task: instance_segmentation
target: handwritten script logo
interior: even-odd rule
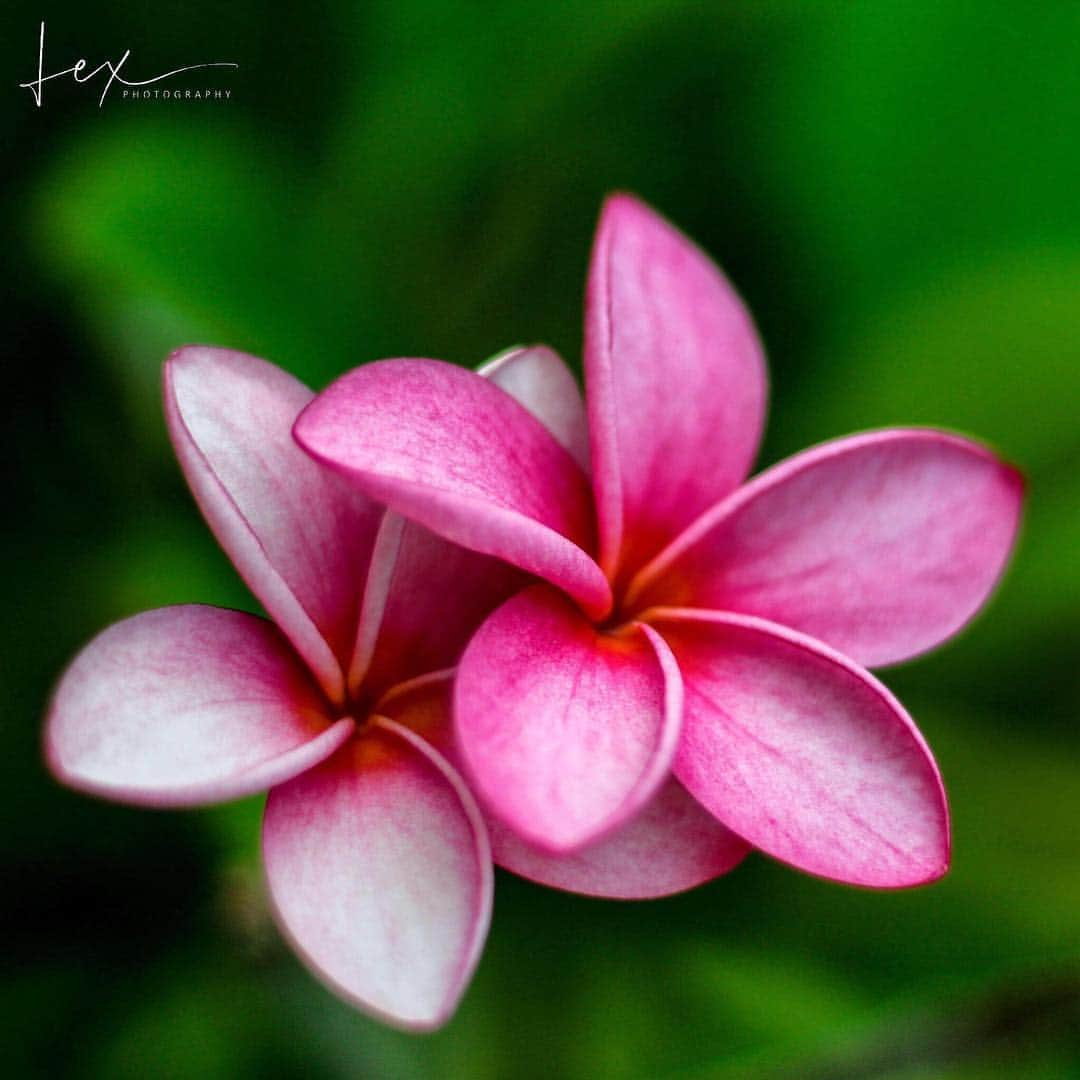
[[[44,84],[49,81],[71,75],[77,83],[86,83],[103,72],[109,72],[98,103],[100,109],[115,81],[127,88],[145,87],[190,71],[212,68],[238,68],[238,64],[226,62],[205,63],[181,67],[144,80],[127,80],[120,72],[132,52],[127,49],[117,62],[106,60],[97,67],[85,74],[88,65],[86,59],[79,59],[72,67],[46,75],[44,71],[45,36],[45,21],[40,24],[38,75],[36,79],[18,85],[29,90],[33,95],[38,109],[42,106]],[[123,96],[128,97],[129,90],[125,88]],[[144,91],[143,96],[149,97],[149,91]],[[182,92],[176,91],[175,96],[180,97]],[[136,90],[131,96],[139,96]],[[197,90],[196,96],[203,96]],[[211,91],[205,91],[208,97]],[[184,96],[191,96],[190,91]],[[229,90],[224,95],[229,96]]]

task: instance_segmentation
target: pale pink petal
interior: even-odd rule
[[[527,843],[491,815],[486,818],[496,864],[544,885],[593,896],[626,899],[648,899],[685,891],[729,871],[742,860],[750,847],[717,821],[671,777],[633,818],[607,836],[581,850],[555,856]],[[378,709],[418,731],[456,767],[462,768],[451,722],[453,671],[432,673],[395,688],[379,702]]]
[[[606,201],[595,240],[586,295],[585,372],[602,565],[611,578],[622,581],[703,511],[743,480],[755,456],[764,418],[766,379],[763,352],[746,308],[717,267],[683,235],[638,200],[619,193]]]
[[[205,804],[236,798],[291,778],[334,752],[354,730],[352,719],[332,720],[322,697],[280,632],[271,623],[248,614],[201,605],[188,605],[148,611],[111,626],[87,645],[65,672],[54,694],[45,728],[45,754],[53,775],[72,787],[118,801],[164,807]]]
[[[605,838],[581,850],[555,856],[528,844],[502,823],[489,818],[489,829],[495,863],[542,885],[598,897],[625,899],[650,899],[685,891],[732,870],[750,850],[749,845],[721,824],[696,801],[677,780],[671,777],[635,817]]]
[[[1002,572],[1016,535],[1022,498],[1023,479],[984,448],[965,439],[935,431],[897,429],[836,440],[796,456],[763,473],[692,526],[642,574],[627,600],[637,609],[654,604],[726,609],[760,616],[815,636],[869,667],[899,661],[936,646],[960,629],[982,606]]]
[[[548,851],[563,852],[584,846],[632,818],[666,778],[678,736],[681,714],[681,683],[668,650],[650,628],[636,625],[614,634],[599,632],[560,592],[541,584],[516,595],[489,617],[470,642],[459,664],[455,690],[454,723],[463,762],[483,805],[523,837]]]
[[[469,551],[392,512],[387,512],[376,541],[363,601],[358,638],[349,679],[354,696],[362,690],[373,699],[395,683],[454,665],[469,638],[489,613],[530,580],[523,572],[495,558]]]
[[[269,793],[264,820],[263,853],[272,901],[279,923],[308,967],[335,992],[373,1015],[409,1030],[434,1030],[450,1017],[476,966],[489,925],[492,897],[492,867],[485,827],[475,803],[457,774],[420,736],[391,720],[375,716],[361,734],[327,762]]]
[[[554,351],[543,345],[510,349],[477,368],[477,373],[489,379],[531,411],[587,472],[589,467],[589,430],[583,397],[572,372]]]
[[[593,511],[587,478],[575,461],[535,417],[509,395],[475,373],[433,360],[401,359],[367,364],[336,381],[306,408],[295,425],[296,440],[316,458],[341,472],[368,494],[446,538],[471,549],[501,558],[558,585],[599,618],[611,607],[610,589],[598,566],[586,552],[593,548]]]
[[[343,699],[343,670],[352,649],[359,598],[381,509],[310,459],[295,444],[290,431],[297,415],[314,395],[287,373],[260,359],[222,349],[188,345],[170,356],[165,368],[165,408],[170,435],[185,476],[211,528],[250,588],[290,639],[333,700]]]
[[[754,617],[674,609],[654,612],[653,622],[669,643],[680,665],[685,685],[685,719],[674,771],[689,790],[728,827],[758,848],[807,872],[853,884],[880,887],[903,887],[929,882],[945,872],[949,859],[948,814],[940,776],[929,750],[906,711],[876,679],[846,658],[813,639]]]

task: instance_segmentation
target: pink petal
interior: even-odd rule
[[[207,606],[189,605],[148,611],[105,629],[78,655],[63,676],[52,701],[45,732],[46,757],[54,775],[68,785],[93,794],[130,803],[166,807],[220,802],[256,792],[288,779],[333,753],[349,737],[354,725],[348,718],[332,723],[322,697],[280,633],[271,623],[251,615]]]
[[[354,694],[359,694],[361,681],[367,694],[375,698],[395,683],[453,665],[473,632],[490,612],[525,585],[528,576],[500,560],[462,548],[391,512],[386,513],[375,543],[361,609],[360,624],[348,682]],[[583,400],[571,373],[555,353],[543,346],[511,349],[478,368],[477,373],[492,381],[526,407],[572,452],[587,454],[587,428]]]
[[[931,881],[945,872],[949,858],[948,819],[944,791],[931,753],[906,711],[878,681],[846,658],[808,637],[753,617],[673,609],[654,613],[654,621],[676,655],[685,682],[685,719],[675,771],[687,788],[727,826],[758,848],[807,872],[853,884],[881,887],[911,886]]]
[[[486,819],[496,864],[543,885],[594,896],[624,899],[648,899],[685,891],[729,871],[742,860],[750,847],[716,820],[671,777],[633,818],[605,838],[578,851],[554,856],[525,842],[506,826],[489,815]],[[453,736],[451,713],[454,672],[436,672],[395,688],[379,702],[378,709],[418,731],[454,765],[460,768],[459,751]]]
[[[475,373],[433,360],[403,359],[376,362],[355,370],[331,385],[304,410],[294,428],[295,437],[312,455],[346,475],[365,492],[444,537],[481,553],[493,555],[556,583],[599,618],[611,607],[610,588],[589,554],[593,541],[592,503],[587,478],[570,455],[531,413],[506,393]]]
[[[398,682],[455,664],[471,635],[489,614],[529,580],[521,571],[501,561],[457,546],[392,512],[386,513],[375,544],[363,601],[359,635],[350,673],[350,686],[355,695],[362,689],[373,698]]]
[[[817,637],[867,666],[904,660],[949,638],[978,612],[1002,572],[1016,534],[1022,498],[1022,478],[979,445],[945,433],[923,430],[890,430],[841,439],[800,454],[763,473],[696,523],[645,571],[627,599],[637,608],[654,604],[723,609],[761,616]]]
[[[685,891],[728,872],[742,860],[751,848],[714,818],[672,777],[636,816],[607,837],[579,851],[554,856],[528,844],[507,827],[491,819],[488,824],[496,864],[543,885],[592,896],[623,899],[651,899]]]
[[[493,813],[523,837],[549,851],[562,852],[581,847],[629,820],[651,797],[668,774],[681,720],[681,683],[668,650],[650,628],[636,625],[614,635],[597,631],[564,596],[542,584],[518,594],[489,617],[467,647],[457,672],[454,713],[460,753],[480,799]]]
[[[432,1030],[448,1020],[473,973],[489,926],[492,897],[492,869],[486,832],[478,810],[459,776],[420,736],[390,719],[375,717],[361,735],[327,762],[269,793],[264,821],[263,850],[269,888],[279,923],[308,967],[335,992],[366,1011],[407,1030]]]
[[[584,401],[574,376],[558,355],[545,345],[521,347],[508,350],[479,367],[477,373],[489,379],[531,411],[568,451],[586,472],[589,467],[589,433]]]
[[[703,511],[744,479],[756,452],[764,418],[766,379],[763,352],[745,306],[715,265],[683,235],[638,200],[622,193],[609,198],[602,212],[593,251],[586,296],[585,371],[602,565],[612,579],[623,580]]]
[[[212,530],[253,592],[300,652],[332,699],[343,700],[343,670],[353,644],[359,596],[381,510],[314,462],[295,445],[290,432],[295,418],[312,397],[311,391],[279,368],[254,357],[221,349],[188,346],[171,355],[165,366],[165,408],[170,434],[185,476]]]

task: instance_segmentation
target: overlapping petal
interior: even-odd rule
[[[899,888],[928,882],[944,874],[949,858],[948,815],[938,770],[922,737],[903,708],[878,681],[843,656],[808,637],[753,617],[711,612],[669,610],[654,613],[654,623],[676,655],[685,683],[684,732],[675,763],[675,773],[693,794],[726,825],[755,846],[810,873],[858,885]]]
[[[521,836],[550,852],[565,852],[583,846],[628,821],[656,791],[666,777],[680,730],[681,686],[678,671],[665,645],[649,627],[634,625],[614,634],[598,631],[571,602],[549,586],[538,585],[516,595],[488,618],[468,645],[458,668],[454,708],[458,742],[463,762],[483,804]]]
[[[388,718],[374,717],[361,735],[325,762],[270,793],[264,818],[263,854],[271,897],[279,923],[311,970],[340,995],[390,1023],[415,1031],[438,1027],[451,1014],[475,967],[489,926],[492,895],[492,867],[485,827],[471,795],[452,767],[416,733]]]
[[[364,693],[372,699],[396,683],[455,664],[470,636],[488,614],[529,580],[523,572],[501,561],[455,545],[392,512],[387,512],[376,541],[364,595],[357,645],[350,674],[350,686],[358,693],[362,681]]]
[[[578,851],[553,855],[528,844],[510,829],[493,818],[488,824],[495,863],[542,885],[597,897],[624,899],[651,899],[689,890],[735,868],[750,850],[750,846],[721,824],[696,801],[676,779],[670,778],[636,816],[606,837]]]
[[[764,417],[766,382],[763,353],[747,310],[717,267],[686,237],[635,198],[621,194],[610,197],[603,210],[593,250],[587,286],[584,361],[602,566],[612,579],[622,581],[707,508],[743,480],[756,453]]]
[[[587,473],[589,466],[589,438],[588,423],[583,397],[573,374],[559,356],[547,346],[538,346],[511,348],[477,368],[477,373],[490,380],[521,403],[538,418]]]
[[[172,442],[189,484],[212,530],[250,588],[289,638],[332,698],[341,701],[344,687],[343,671],[352,650],[359,598],[381,509],[313,461],[296,446],[290,431],[297,415],[314,395],[288,373],[258,358],[222,349],[188,345],[167,360],[164,376],[165,410]]]
[[[528,844],[495,817],[485,816],[496,864],[540,884],[597,897],[643,899],[665,896],[690,889],[729,871],[742,860],[750,847],[718,822],[673,778],[669,778],[638,813],[609,835],[577,851],[555,855]],[[417,730],[453,764],[460,768],[460,755],[450,722],[454,671],[433,673],[396,687],[379,702],[379,710]]]
[[[476,551],[502,558],[563,588],[593,615],[603,616],[611,606],[608,582],[587,552],[593,548],[593,511],[587,478],[575,461],[535,416],[505,392],[477,374],[434,360],[401,359],[367,364],[336,381],[303,411],[293,430],[299,443],[315,457],[348,477],[365,492],[444,537]]]
[[[974,442],[937,431],[896,429],[836,440],[796,456],[760,475],[694,524],[644,572],[628,599],[634,605],[690,605],[757,615],[811,634],[869,667],[899,661],[935,646],[961,628],[981,607],[1002,572],[1014,540],[1020,512],[1022,482],[1017,473]]]
[[[291,778],[334,752],[349,737],[354,725],[349,718],[333,723],[320,694],[282,635],[272,624],[248,614],[200,605],[188,605],[150,611],[120,622],[102,632],[76,657],[57,687],[47,719],[45,737],[46,756],[54,775],[74,788],[125,802],[163,807],[195,805],[237,798]]]
[[[355,693],[362,679],[367,696],[374,698],[394,684],[453,665],[471,634],[492,610],[527,583],[527,575],[503,561],[465,549],[392,512],[387,512],[375,543],[363,599],[359,629],[349,679]],[[553,351],[543,346],[510,349],[477,368],[477,373],[495,383],[532,413],[584,465],[587,461],[588,436],[584,402],[571,372]]]

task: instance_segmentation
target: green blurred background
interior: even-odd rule
[[[377,0],[270,7],[254,0],[30,5],[19,1],[1,20],[4,292],[2,431],[9,492],[3,540],[10,618],[4,623],[0,894],[5,1073],[55,1077],[724,1077],[1080,1077],[1080,472],[1080,4],[987,2],[681,3],[676,0],[480,4]],[[270,927],[258,880],[259,799],[205,812],[151,813],[86,800],[52,784],[39,761],[40,718],[52,681],[76,648],[111,620],[163,603],[196,600],[253,607],[195,511],[169,450],[159,408],[159,363],[172,346],[196,340],[263,354],[318,387],[353,365],[386,355],[430,355],[471,364],[516,341],[547,340],[577,364],[586,255],[602,194],[616,186],[637,191],[682,226],[722,263],[754,309],[769,352],[774,392],[762,466],[819,439],[893,422],[942,424],[979,435],[1027,471],[1031,493],[1020,553],[986,616],[944,651],[885,674],[920,723],[944,770],[955,816],[955,868],[939,886],[878,895],[812,880],[757,856],[728,877],[672,900],[626,905],[561,895],[500,875],[490,945],[457,1018],[435,1037],[400,1036],[358,1016],[310,980]],[[131,54],[129,78],[212,59],[237,61],[230,102],[96,101],[102,84],[47,83],[41,110],[18,84],[35,76],[38,23],[45,16],[49,69]]]

